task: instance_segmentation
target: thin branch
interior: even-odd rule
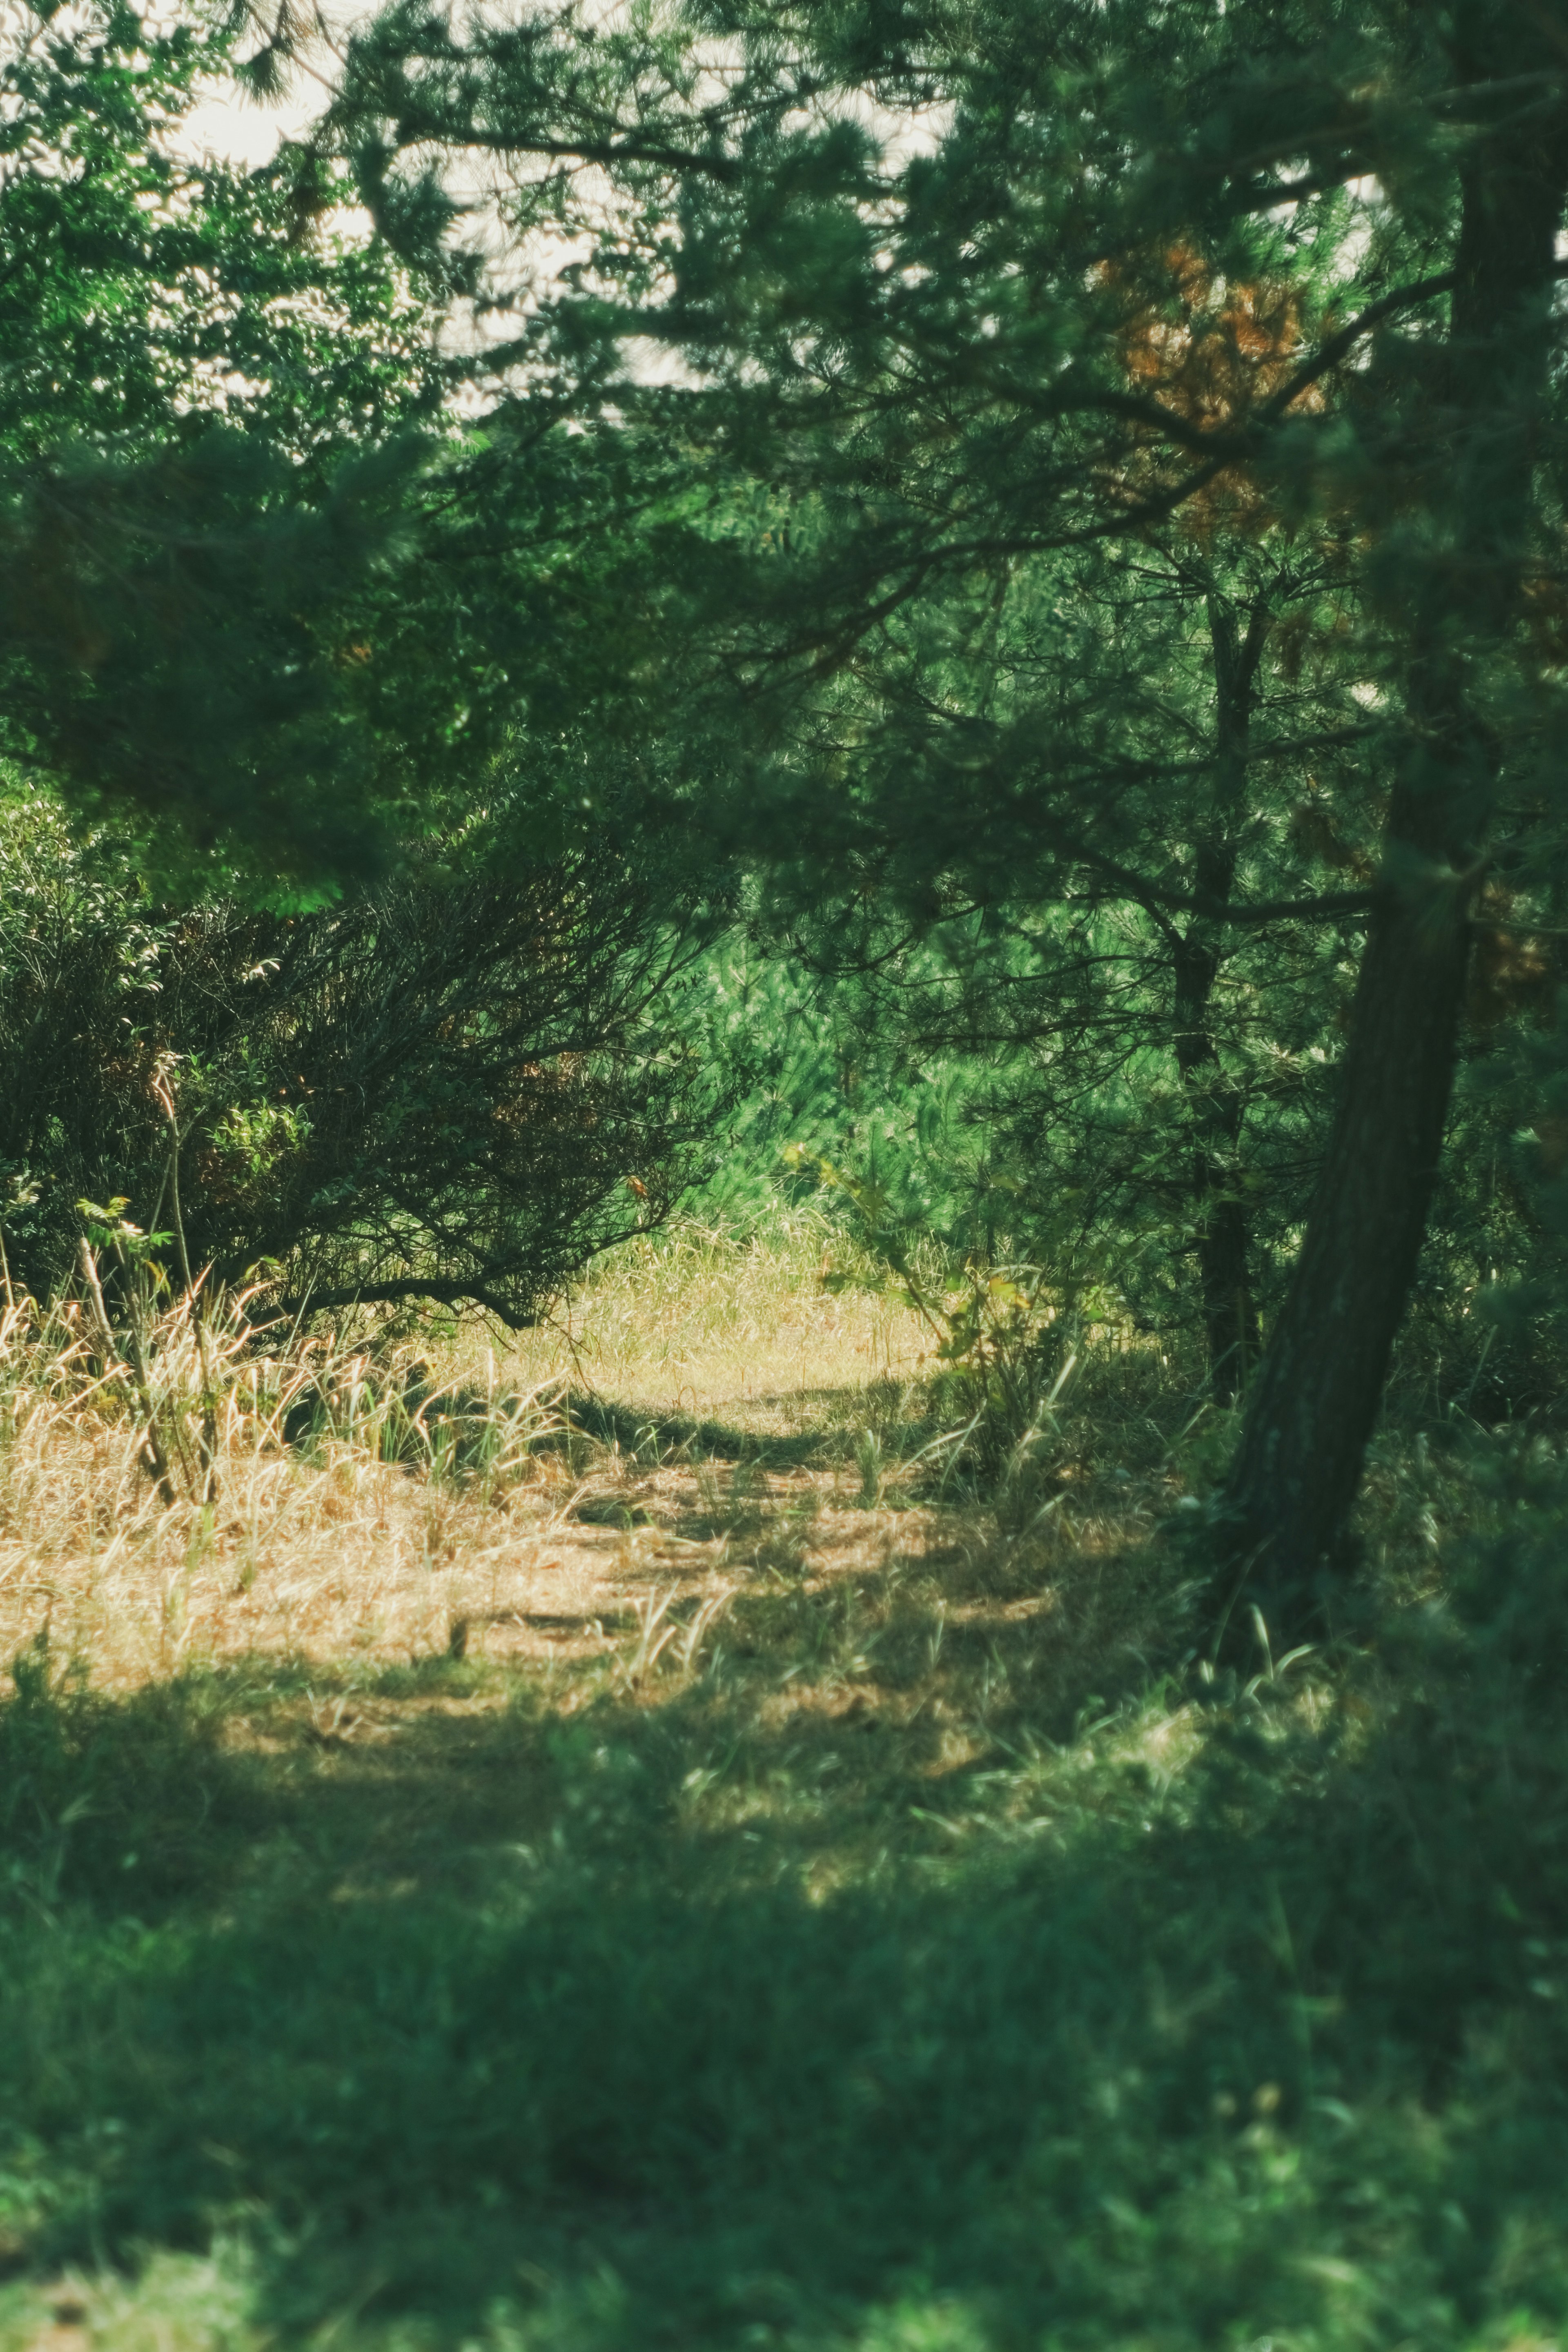
[[[1246,927],[1258,926],[1283,919],[1329,920],[1370,911],[1374,895],[1370,889],[1324,894],[1313,898],[1261,902],[1251,905],[1218,907],[1194,901],[1193,909],[1208,919]]]
[[[1348,354],[1354,344],[1374,327],[1401,310],[1412,308],[1452,289],[1457,274],[1449,270],[1395,289],[1367,307],[1328,341],[1265,405],[1260,415],[1267,423],[1273,423],[1308,388]]]

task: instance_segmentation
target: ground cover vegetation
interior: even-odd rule
[[[1013,4],[467,10],[148,16],[82,0],[0,26],[0,2346],[796,2347],[860,2352],[1291,2346],[1540,2352],[1568,2326],[1562,1633],[1564,1144],[1561,214],[1568,193],[1568,28],[1550,8]],[[258,170],[203,159],[192,111],[215,89],[258,103],[293,87],[315,114]]]
[[[957,1496],[924,1449],[918,1335],[814,1278],[835,1234],[818,1216],[753,1245],[691,1228],[647,1238],[577,1301],[578,1355],[612,1357],[629,1409],[619,1438],[571,1430],[558,1385],[469,1343],[447,1368],[317,1342],[262,1354],[175,1311],[145,1333],[146,1364],[176,1494],[159,1498],[80,1309],[6,1318],[0,1601],[14,1667],[0,1717],[5,2343],[937,2346],[1407,2343],[1520,2348],[1552,2340],[1562,2319],[1562,1758],[1555,1677],[1563,1508],[1555,1455],[1510,1434],[1443,1450],[1393,1432],[1379,1441],[1364,1507],[1381,1638],[1204,1682],[1179,1667],[1185,1565],[1152,1535],[1202,1478],[1158,1355],[1107,1336],[1056,1417],[1050,1510]],[[773,1339],[785,1392],[829,1391],[792,1417],[735,1379],[791,1317],[818,1322],[807,1367]],[[710,1425],[670,1426],[700,1384]]]

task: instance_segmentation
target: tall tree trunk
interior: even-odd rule
[[[1469,949],[1469,914],[1500,753],[1483,722],[1471,677],[1503,653],[1530,528],[1534,425],[1547,380],[1553,244],[1568,182],[1568,137],[1559,121],[1532,134],[1528,125],[1479,142],[1464,173],[1449,339],[1431,374],[1424,420],[1431,544],[1409,621],[1408,752],[1390,799],[1383,856],[1327,1157],[1290,1289],[1251,1391],[1243,1433],[1223,1500],[1228,1535],[1223,1605],[1229,1619],[1238,1598],[1258,1606],[1274,1643],[1316,1633],[1331,1622],[1343,1561],[1343,1535],[1418,1259],[1448,1108]],[[1508,71],[1494,46],[1463,62],[1468,79]],[[1500,32],[1502,20],[1480,9],[1477,26]]]
[[[1200,915],[1174,940],[1174,1055],[1194,1123],[1191,1181],[1196,1222],[1202,1311],[1213,1392],[1217,1402],[1232,1404],[1245,1388],[1258,1352],[1259,1325],[1250,1284],[1247,1215],[1236,1184],[1242,1105],[1217,1051],[1212,1019],[1212,995],[1222,961],[1223,927]],[[1238,851],[1238,827],[1246,799],[1247,746],[1255,682],[1271,617],[1262,598],[1255,604],[1244,634],[1230,606],[1211,594],[1208,608],[1215,686],[1216,740],[1214,824],[1197,847],[1194,868],[1196,894],[1218,908],[1228,902],[1234,885]]]

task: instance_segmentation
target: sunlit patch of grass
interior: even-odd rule
[[[786,1435],[839,1423],[863,1424],[868,1412],[896,1419],[929,1361],[933,1336],[919,1317],[889,1294],[824,1288],[822,1275],[844,1258],[850,1244],[816,1213],[782,1213],[772,1229],[742,1238],[686,1220],[625,1245],[595,1265],[549,1324],[522,1338],[515,1357],[519,1376],[529,1383],[568,1375],[629,1404],[658,1413],[722,1422],[754,1433]]]
[[[72,2268],[45,2281],[0,2287],[0,2352],[260,2352],[268,2336],[250,2317],[255,2270],[243,2243],[229,2239],[203,2255],[154,2252],[135,2279],[100,2266]]]
[[[0,1643],[18,1648],[46,1623],[58,1647],[89,1656],[97,1677],[129,1684],[254,1650],[377,1661],[447,1648],[454,1619],[501,1615],[517,1601],[575,1487],[568,1463],[541,1446],[562,1423],[548,1391],[468,1391],[458,1401],[419,1362],[304,1339],[274,1353],[237,1311],[207,1332],[205,1368],[181,1308],[154,1320],[144,1335],[152,1415],[103,1365],[94,1335],[68,1305],[44,1316],[24,1301],[0,1327]],[[153,1475],[145,1460],[150,1425],[171,1467],[167,1481]]]

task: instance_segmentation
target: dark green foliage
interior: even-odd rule
[[[479,10],[448,24],[391,9],[354,40],[312,152],[357,157],[365,198],[413,256],[433,169],[529,157],[496,202],[514,250],[551,226],[593,247],[522,315],[505,358],[615,435],[643,495],[625,582],[682,793],[709,826],[900,988],[898,940],[946,926],[952,980],[917,1008],[916,1039],[1011,1057],[996,1096],[1045,1224],[1067,1192],[1118,1232],[1140,1310],[1201,1327],[1222,1402],[1245,1385],[1279,1302],[1232,1499],[1278,1569],[1279,1607],[1294,1616],[1344,1520],[1416,1266],[1456,1060],[1472,917],[1493,856],[1526,926],[1550,924],[1561,864],[1561,378],[1554,251],[1568,171],[1560,49],[1549,27],[1487,0],[1448,13],[1018,1],[984,16],[733,7],[603,28],[566,5],[514,25]],[[639,671],[605,679],[647,714]]]
[[[895,1006],[886,1053],[905,1071],[982,1056],[965,1096],[989,1129],[967,1222],[1042,1265],[1089,1245],[1112,1254],[1137,1318],[1203,1332],[1222,1400],[1244,1381],[1289,1265],[1316,1174],[1388,776],[1414,739],[1400,708],[1420,529],[1376,488],[1401,435],[1419,434],[1424,319],[1441,320],[1460,152],[1490,124],[1488,100],[1455,100],[1444,38],[1404,23],[1033,6],[960,32],[939,13],[858,26],[741,10],[725,21],[735,72],[706,94],[689,68],[706,21],[589,29],[568,9],[514,25],[390,14],[351,43],[337,103],[306,145],[256,180],[188,179],[115,130],[89,200],[32,190],[56,236],[178,298],[112,361],[135,415],[169,422],[178,371],[245,361],[252,437],[309,457],[304,509],[218,434],[169,474],[80,478],[50,543],[69,574],[73,646],[102,642],[90,694],[49,667],[56,600],[33,596],[32,556],[12,568],[41,639],[25,655],[38,750],[211,830],[218,747],[226,815],[275,861],[341,868],[468,799],[502,741],[545,767],[585,707],[602,733],[580,768],[586,799],[636,737],[661,827],[673,803],[733,852],[766,862],[785,913],[809,908],[819,963],[868,959],[864,992]],[[421,284],[480,283],[434,171],[464,150],[541,158],[499,198],[509,236],[581,230],[597,247],[475,366],[498,398],[416,499],[417,561],[377,584],[364,565],[416,520],[395,452],[319,503],[332,453],[384,430],[437,382],[415,349],[418,305],[377,256],[307,252],[295,232],[351,173]],[[26,85],[46,142],[113,76],[117,107],[184,102],[194,35],[134,68],[60,54]],[[194,496],[208,520],[112,614],[128,560],[163,498]],[[628,335],[672,344],[705,375],[647,382],[619,357]],[[1339,185],[1375,152],[1396,203],[1373,219]],[[1280,207],[1295,140],[1326,142],[1320,184]],[[931,138],[882,140],[902,110],[937,104]],[[310,354],[298,341],[312,268],[328,292]],[[362,363],[338,330],[368,320],[383,330]],[[1373,114],[1358,95],[1383,74],[1399,97]],[[1512,740],[1521,709],[1500,686],[1494,721]],[[281,23],[255,70],[278,68],[290,37]],[[287,404],[309,373],[319,405]]]
[[[389,530],[419,457],[412,443],[343,465],[318,500],[305,500],[289,460],[248,437],[215,428],[192,447],[140,461],[78,451],[46,473],[28,468],[0,520],[6,583],[0,684],[0,747],[9,759],[56,779],[89,812],[114,810],[146,840],[145,863],[237,870],[297,883],[384,866],[393,853],[374,749],[343,687],[350,594],[389,550]]]
[[[814,926],[820,952],[863,960],[863,992],[914,1055],[961,1056],[975,1074],[971,1115],[984,1120],[992,1187],[985,1217],[1012,1252],[1062,1272],[1086,1251],[1114,1255],[1119,1283],[1140,1322],[1202,1335],[1220,1394],[1233,1394],[1256,1353],[1259,1307],[1278,1303],[1273,1265],[1303,1219],[1323,1139],[1323,1111],[1364,911],[1355,891],[1318,893],[1310,867],[1315,830],[1353,870],[1365,854],[1334,828],[1363,783],[1369,731],[1322,642],[1334,547],[1258,548],[1241,514],[1230,534],[1172,533],[1129,562],[1083,562],[1014,584],[966,636],[939,653],[925,628],[889,622],[883,645],[897,651],[878,685],[882,722],[868,756],[855,740],[866,711],[845,697],[843,764],[865,774],[863,870],[900,875],[899,795],[923,784],[946,832],[922,909],[904,904]]]
[[[13,1275],[42,1297],[75,1275],[81,1201],[127,1197],[132,1220],[168,1234],[175,1218],[167,1088],[179,1123],[178,1202],[191,1264],[236,1286],[258,1266],[289,1311],[425,1299],[480,1305],[514,1326],[528,1322],[594,1252],[657,1221],[701,1172],[730,1082],[724,1069],[701,1061],[681,1029],[690,986],[679,894],[596,847],[533,866],[515,880],[432,877],[353,896],[331,910],[284,918],[218,901],[180,914],[152,905],[107,845],[73,852],[43,803],[11,810],[0,932],[0,1155],[11,1189],[4,1223]]]
[[[433,311],[414,283],[374,247],[340,238],[330,216],[347,186],[325,173],[311,186],[292,181],[285,160],[251,172],[198,158],[185,117],[208,90],[229,83],[235,26],[194,11],[155,26],[122,8],[22,11],[8,29],[1,72],[8,100],[0,142],[9,165],[0,240],[0,320],[8,361],[0,394],[0,443],[12,465],[51,461],[76,441],[127,456],[197,447],[218,421],[291,457],[319,488],[349,445],[398,428],[414,402],[437,396],[441,373],[428,347]]]
[[[438,405],[445,373],[431,346],[436,316],[426,295],[376,247],[341,240],[331,222],[347,183],[324,170],[310,184],[276,165],[253,173],[185,160],[185,115],[226,70],[238,21],[179,16],[155,30],[126,8],[19,14],[0,57],[6,201],[0,215],[0,329],[7,359],[0,392],[0,753],[50,773],[87,807],[110,806],[168,860],[211,878],[213,852],[296,879],[374,865],[388,845],[373,747],[351,711],[353,599],[387,574],[421,453],[411,429]]]
[[[1139,1580],[1147,1665],[1179,1675],[1231,1626],[1264,1663],[1106,1709],[1135,1669],[1124,1654],[1031,1682],[1073,1592],[981,1593],[881,1660],[908,1714],[868,1723],[807,1679],[863,1596],[807,1589],[781,1545],[734,1603],[731,1659],[664,1700],[495,1709],[458,1658],[409,1667],[396,1738],[326,1755],[287,1675],[112,1700],[30,1651],[0,1712],[0,2250],[51,2272],[171,2246],[243,2245],[247,2317],[271,2336],[630,2352],[656,2344],[837,2352],[1209,2352],[1212,2346],[1504,2352],[1568,2326],[1568,1778],[1563,1468],[1546,1443],[1442,1458],[1455,1538],[1420,1493],[1425,1595],[1331,1595],[1339,1649],[1274,1664],[1339,1537],[1407,1291],[1417,1300],[1398,1374],[1439,1429],[1560,1412],[1565,1083],[1552,999],[1564,896],[1563,215],[1568,110],[1560,29],[1539,9],[1014,0],[984,10],[694,2],[679,11],[385,12],[347,41],[334,104],[271,175],[178,174],[142,133],[216,50],[111,21],[15,70],[13,155],[82,153],[80,175],[18,169],[0,308],[17,357],[4,444],[4,748],[215,858],[324,886],[309,913],[139,896],[118,843],[11,871],[0,972],[0,1127],[12,1264],[40,1289],[68,1269],[80,1193],[162,1225],[175,1169],[192,1254],[232,1280],[265,1254],[289,1303],[475,1299],[518,1321],[590,1250],[660,1213],[691,1175],[734,1062],[763,1072],[707,1205],[749,1214],[785,1142],[851,1168],[872,1236],[984,1285],[1000,1259],[1170,1337],[1195,1411],[1253,1382],[1227,1560],[1205,1529],[1133,1567],[1086,1551],[1083,1580]],[[421,287],[489,291],[454,193],[495,163],[506,265],[580,243],[471,367],[488,402],[432,442]],[[695,957],[745,867],[761,970]],[[308,226],[353,179],[384,242],[337,253]],[[943,1638],[987,1662],[976,1720],[954,1723],[935,1672]],[[786,1664],[762,1637],[787,1610],[802,1651]],[[1029,1412],[1061,1356],[1030,1358]]]
[[[165,1903],[206,1884],[226,1846],[245,1836],[248,1825],[241,1778],[221,1755],[222,1712],[193,1691],[164,1686],[146,1689],[127,1706],[91,1692],[80,1664],[58,1657],[46,1633],[11,1664],[12,1692],[0,1716],[0,1879],[10,1900],[49,1909],[86,1899],[114,1908],[133,1885],[138,1906]]]

